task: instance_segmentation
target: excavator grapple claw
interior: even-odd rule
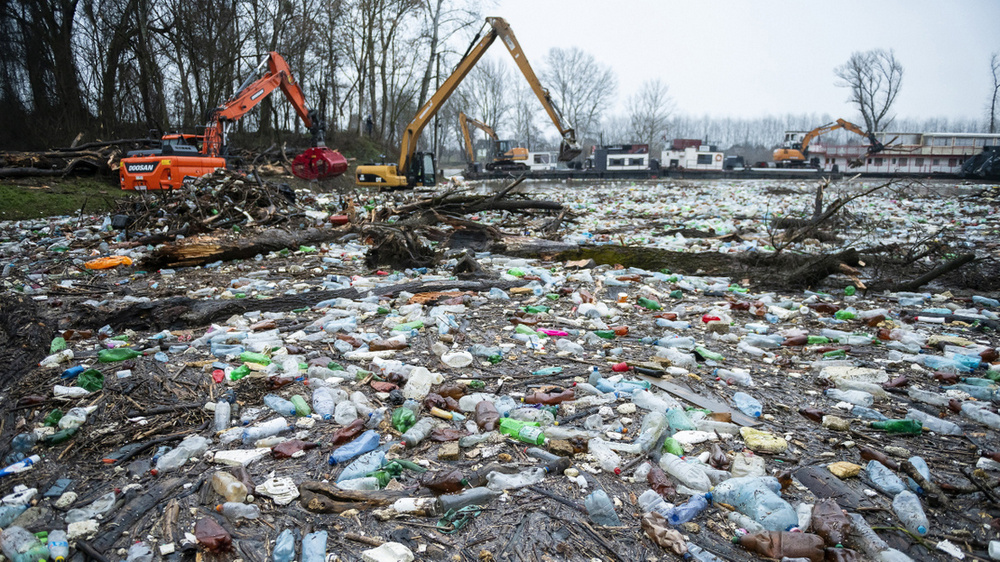
[[[295,176],[302,179],[311,180],[327,179],[338,176],[346,172],[348,165],[346,158],[338,151],[323,146],[308,149],[301,154],[295,157],[292,163],[292,171]]]

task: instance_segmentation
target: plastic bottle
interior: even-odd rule
[[[589,439],[588,446],[588,450],[591,455],[594,456],[598,463],[604,471],[620,474],[621,458],[608,446],[607,442],[597,438]]]
[[[235,521],[241,519],[257,519],[260,515],[260,511],[259,507],[255,505],[236,502],[227,502],[216,506],[216,511],[222,514],[229,519]]]
[[[190,435],[180,442],[176,447],[160,457],[156,464],[155,468],[158,473],[174,470],[180,467],[190,458],[195,457],[199,457],[205,453],[209,446],[209,441],[205,438],[198,435]]]
[[[500,493],[485,487],[471,488],[455,494],[442,495],[438,497],[437,506],[439,512],[444,513],[450,510],[456,510],[469,505],[485,505],[497,497]]]
[[[263,397],[263,401],[266,406],[282,416],[294,416],[296,412],[295,405],[290,401],[274,394],[268,394]]]
[[[906,486],[896,474],[881,463],[875,460],[871,460],[866,466],[866,473],[873,486],[884,493],[893,496],[905,490]]]
[[[632,392],[632,401],[638,407],[648,410],[661,412],[665,413],[668,409],[681,407],[680,403],[671,397],[658,395],[646,390],[641,389]]]
[[[694,430],[696,427],[682,408],[672,408],[666,411],[667,418],[670,428],[676,431]]]
[[[142,356],[142,352],[126,347],[120,347],[112,349],[103,349],[98,351],[98,361],[102,363],[118,362],[127,360]],[[70,352],[69,358],[72,358],[72,350],[65,350]]]
[[[402,435],[402,439],[407,447],[411,448],[417,446],[421,442],[428,437],[436,424],[434,417],[422,417],[415,424]]]
[[[359,417],[356,404],[349,400],[344,400],[337,403],[334,409],[334,414],[333,416],[334,422],[340,425],[347,425]]]
[[[373,450],[378,447],[380,438],[379,433],[373,430],[367,430],[356,439],[340,447],[332,452],[329,458],[329,465],[335,465],[340,464]]]
[[[733,396],[733,401],[736,407],[745,414],[751,417],[757,418],[762,415],[762,405],[757,399],[743,392],[736,392]]]
[[[908,396],[913,400],[922,402],[941,407],[947,407],[950,399],[946,396],[935,392],[926,391],[914,388],[912,388],[907,391]]]
[[[300,395],[293,395],[290,401],[293,404],[296,416],[303,417],[311,415],[311,411],[309,407],[304,398]]]
[[[0,505],[0,528],[6,528],[29,507],[25,504],[19,504],[17,505]]]
[[[728,384],[738,384],[744,386],[750,387],[754,386],[752,378],[748,370],[736,368],[731,370],[719,368],[715,370],[714,375]]]
[[[928,414],[922,411],[911,408],[907,412],[905,418],[909,420],[917,420],[927,429],[943,435],[961,435],[964,433],[960,426],[949,421]]]
[[[890,434],[906,434],[919,435],[922,431],[922,424],[920,421],[911,419],[897,420],[874,421],[869,423],[870,427],[884,430]]]
[[[54,562],[63,562],[69,557],[69,548],[67,534],[64,530],[57,529],[49,532],[47,545],[50,559]]]
[[[711,493],[692,495],[687,502],[675,506],[671,513],[667,517],[668,521],[673,525],[679,525],[692,520],[706,508],[710,502],[712,497]]]
[[[893,500],[892,504],[893,510],[906,529],[921,536],[926,535],[928,531],[929,524],[917,495],[907,489],[898,493]]]
[[[765,531],[736,537],[733,542],[752,552],[774,559],[789,558],[804,558],[814,562],[823,562],[825,557],[824,542],[822,538],[812,533],[775,531]]]
[[[54,353],[44,358],[38,365],[43,368],[54,367],[62,363],[67,362],[73,359],[74,355],[73,351],[69,349],[65,349]],[[103,351],[113,351],[111,350],[100,350]]]
[[[995,414],[986,409],[970,403],[966,403],[961,406],[961,414],[969,419],[995,429],[1000,429],[1000,415]]]
[[[536,422],[524,422],[509,418],[503,418],[500,422],[499,429],[500,433],[507,435],[523,442],[535,445],[542,445],[546,438],[541,429]]]
[[[604,490],[596,490],[587,496],[584,503],[590,518],[594,523],[603,526],[620,526],[621,522],[614,509],[614,504]]]
[[[230,473],[223,471],[218,471],[213,474],[211,482],[213,488],[216,493],[225,498],[226,502],[245,502],[249,492],[245,484]]]
[[[356,458],[356,459],[345,467],[337,477],[337,482],[339,482],[363,477],[381,468],[385,461],[385,452],[381,450],[374,450]]]
[[[813,532],[822,537],[828,546],[834,547],[844,542],[851,525],[851,522],[834,499],[820,499],[812,508],[809,527]]]
[[[272,557],[272,562],[292,562],[295,558],[295,537],[294,532],[290,529],[285,529],[280,533],[275,542]]]
[[[3,530],[2,534],[0,534],[0,547],[7,559],[13,562],[36,562],[40,559],[38,555],[42,554],[39,547],[45,548],[45,545],[41,545],[36,536],[23,528],[18,526],[13,526]],[[49,558],[47,553],[41,556],[41,559]]]
[[[546,469],[541,467],[531,467],[519,473],[511,474],[507,474],[496,471],[490,472],[487,476],[487,487],[491,490],[498,491],[521,488],[539,483],[544,480],[546,473]]]
[[[736,477],[721,483],[712,490],[713,502],[731,505],[738,511],[759,523],[766,529],[772,531],[785,530],[798,525],[798,517],[793,507],[779,496],[781,485],[775,477]]]
[[[687,557],[684,558],[698,562],[722,562],[722,559],[720,558],[696,544],[689,541],[686,543],[687,549]]]
[[[867,392],[855,390],[842,390],[834,388],[824,390],[824,394],[830,399],[847,402],[853,404],[866,407],[870,407],[874,401],[874,397]]]
[[[657,443],[659,439],[668,429],[668,422],[665,414],[661,412],[650,412],[645,415],[638,435],[633,442],[642,452],[647,453],[652,450]]]
[[[231,410],[231,404],[227,401],[223,400],[216,403],[214,415],[214,428],[216,432],[221,432],[227,430],[230,424]]]
[[[335,409],[335,403],[333,395],[330,389],[325,386],[318,386],[313,390],[312,399],[312,403],[313,411],[323,419],[328,420],[333,417]]]
[[[242,436],[243,443],[247,444],[252,443],[260,439],[277,435],[280,433],[290,430],[292,426],[289,425],[284,418],[279,417],[267,421],[244,429]]]
[[[679,482],[690,489],[702,492],[707,492],[712,486],[709,477],[701,470],[677,456],[669,453],[663,453],[659,462],[660,467],[668,474],[672,476]]]
[[[300,562],[325,562],[327,554],[326,548],[328,537],[327,531],[319,531],[307,534],[304,538],[303,537]]]
[[[558,393],[549,393],[535,392],[522,398],[522,402],[529,404],[544,404],[549,405],[558,404],[562,402],[574,400],[575,398],[574,393],[572,389],[567,389]]]
[[[128,550],[126,562],[153,562],[153,551],[148,545],[143,542],[138,542],[131,545]]]

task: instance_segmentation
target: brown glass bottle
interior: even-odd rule
[[[299,440],[289,440],[278,444],[271,448],[273,458],[289,458],[299,451],[304,451],[312,449],[318,446],[318,443],[312,442],[307,442]]]
[[[863,445],[859,445],[858,450],[861,458],[868,461],[875,460],[892,470],[898,470],[899,467],[897,463],[881,452]]]
[[[816,534],[800,532],[770,531],[764,531],[745,535],[733,540],[748,550],[769,558],[780,559],[784,557],[791,558],[807,558],[812,562],[823,562],[825,557],[824,540]]]
[[[804,335],[799,336],[795,336],[787,338],[780,344],[783,346],[805,346],[808,342],[808,336]]]
[[[420,479],[420,484],[436,495],[452,493],[457,492],[470,484],[465,478],[460,470],[454,469],[424,474]]]
[[[815,422],[820,423],[822,422],[822,417],[825,415],[823,411],[815,408],[802,408],[798,410],[799,414],[808,419]]]

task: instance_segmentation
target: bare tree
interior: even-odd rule
[[[990,63],[993,82],[993,87],[989,111],[989,119],[988,132],[992,134],[996,132],[998,94],[1000,94],[1000,53],[994,52],[991,56]]]
[[[638,92],[630,97],[627,104],[629,130],[635,139],[649,146],[650,154],[659,154],[662,149],[663,141],[667,132],[669,121],[674,109],[674,104],[668,92],[668,86],[657,79],[645,81]]]
[[[543,134],[536,122],[537,117],[541,107],[535,94],[526,84],[519,82],[513,92],[514,96],[511,119],[515,138],[525,144],[522,145],[532,151],[544,141]]]
[[[863,52],[854,52],[846,63],[836,68],[835,73],[839,80],[836,86],[849,88],[851,92],[849,101],[856,104],[869,132],[880,131],[891,124],[894,117],[888,115],[898,94],[903,74],[903,67],[895,58],[893,50],[875,49]]]
[[[570,126],[574,127],[579,139],[596,130],[600,122],[601,115],[614,97],[617,89],[617,76],[610,67],[598,63],[593,56],[576,47],[567,49],[551,48],[545,59],[546,65],[540,75],[543,85],[549,89],[559,106]]]
[[[480,9],[491,2],[476,2],[469,0],[422,0],[422,8],[425,19],[425,33],[429,51],[420,84],[418,107],[422,107],[427,98],[442,47],[452,36],[465,29],[481,23]]]
[[[479,62],[466,79],[456,100],[460,105],[458,109],[481,121],[497,131],[506,124],[507,118],[512,108],[507,94],[511,87],[510,73],[507,66],[495,57],[486,57]]]

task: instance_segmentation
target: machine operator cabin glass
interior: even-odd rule
[[[422,155],[423,162],[422,169],[422,182],[424,186],[432,186],[436,185],[435,166],[434,156],[430,153],[426,153]]]

